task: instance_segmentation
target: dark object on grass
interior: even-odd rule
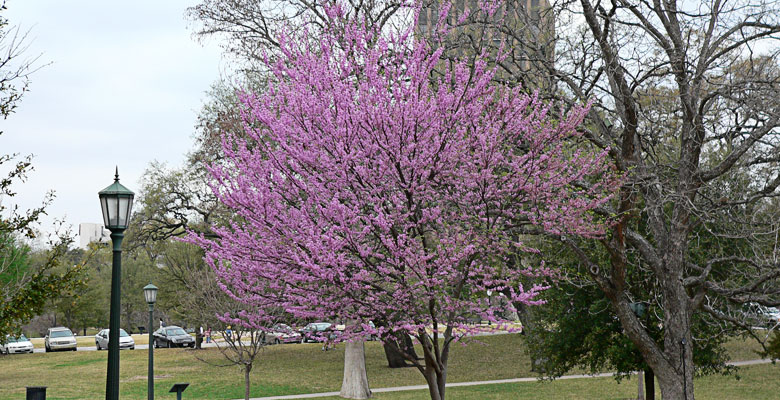
[[[35,386],[33,387],[27,387],[26,400],[46,400],[46,386]]]
[[[189,383],[178,383],[173,385],[169,392],[172,393],[176,393],[177,395],[177,400],[181,400],[182,398],[182,393],[189,385]]]

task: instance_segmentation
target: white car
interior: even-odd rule
[[[124,329],[120,329],[119,336],[119,349],[129,349],[134,350],[135,346],[134,340]],[[109,339],[109,329],[104,329],[95,335],[95,343],[97,350],[108,349]]]
[[[775,307],[760,307],[759,310],[759,316],[762,320],[767,326],[772,327],[780,323],[780,311]]]
[[[74,335],[69,328],[61,327],[56,327],[54,328],[49,328],[47,334],[44,338],[44,343],[45,351],[48,352],[58,350],[66,350],[77,351],[77,343]]]
[[[29,353],[33,353],[33,345],[23,334],[18,337],[7,335],[5,344],[0,345],[0,353],[5,354]]]
[[[771,328],[780,324],[780,311],[775,307],[764,306],[757,303],[748,303],[745,314],[748,318],[749,322],[758,327],[767,327]]]
[[[301,335],[289,326],[285,324],[275,324],[271,330],[265,334],[264,340],[264,344],[297,343],[301,341]]]

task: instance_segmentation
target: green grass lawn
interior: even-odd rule
[[[107,352],[65,352],[0,357],[0,399],[24,399],[25,386],[48,386],[47,399],[98,399],[104,397]],[[252,396],[258,397],[275,395],[338,391],[341,385],[343,362],[343,345],[324,353],[318,344],[267,346],[252,374]],[[243,397],[243,375],[236,366],[220,367],[197,360],[193,354],[217,364],[222,360],[217,350],[155,349],[156,393],[159,398],[169,398],[168,389],[176,382],[192,383],[185,393],[185,399],[234,399]],[[503,379],[532,376],[521,335],[499,335],[481,338],[466,346],[454,345],[447,382]],[[494,385],[450,389],[448,399],[512,399],[517,398],[540,399],[625,399],[635,395],[637,382],[633,380],[618,384],[611,378],[586,379]],[[772,364],[743,368],[741,382],[729,377],[708,377],[697,380],[697,398],[761,399],[776,398],[778,392],[777,367]],[[381,344],[369,341],[366,346],[369,381],[373,388],[425,384],[417,369],[387,369]],[[121,351],[120,390],[123,399],[146,399],[147,351]],[[734,359],[753,359],[753,344],[740,340],[730,344],[729,350]],[[390,394],[376,394],[377,399],[425,399],[428,395],[424,390]],[[717,397],[718,393],[731,395]]]
[[[447,398],[453,400],[494,400],[503,399],[542,400],[590,400],[594,399],[617,400],[635,399],[637,394],[637,383],[635,378],[618,383],[612,378],[591,378],[521,383],[500,384],[447,388]],[[771,400],[780,398],[780,380],[776,379],[780,372],[780,365],[765,364],[740,368],[738,381],[734,377],[714,376],[695,379],[696,398],[700,400]],[[421,400],[430,399],[425,390],[390,393],[377,393],[372,397],[379,400]],[[322,400],[331,400],[340,399],[339,397],[327,397]],[[660,390],[656,387],[657,398],[660,398]]]

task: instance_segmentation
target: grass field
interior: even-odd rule
[[[637,394],[636,379],[625,380],[618,384],[613,378],[591,378],[589,379],[577,379],[520,383],[486,385],[451,388],[447,389],[447,398],[453,400],[503,400],[507,399],[538,400],[590,400],[594,399],[615,400],[635,399]],[[696,395],[697,400],[774,400],[780,398],[780,382],[777,378],[780,369],[778,365],[765,364],[743,367],[740,371],[738,381],[733,377],[714,376],[695,379]],[[430,398],[425,391],[407,391],[392,393],[377,393],[372,397],[379,400],[424,400]],[[331,400],[340,399],[339,397],[327,397],[322,400]],[[660,398],[660,390],[656,388],[657,398]]]
[[[25,386],[48,386],[47,399],[99,399],[104,397],[107,352],[64,352],[0,357],[0,399],[24,399]],[[343,344],[328,352],[321,351],[319,344],[267,346],[252,374],[252,397],[289,394],[338,391],[341,382],[343,363]],[[242,374],[236,366],[219,367],[196,360],[194,354],[216,363],[222,359],[215,349],[196,351],[180,349],[155,349],[155,369],[157,398],[169,398],[168,389],[176,382],[192,383],[185,393],[184,399],[235,399],[243,396]],[[467,346],[456,345],[452,354],[448,382],[503,379],[532,376],[521,335],[499,335],[481,338]],[[584,379],[493,385],[450,389],[448,399],[625,399],[635,395],[637,381],[633,380],[618,384],[611,378]],[[728,399],[776,399],[780,384],[777,379],[778,367],[771,365],[744,367],[741,373],[743,379],[738,381],[731,377],[708,377],[697,380],[697,398]],[[374,388],[424,384],[422,377],[415,369],[388,369],[383,351],[378,342],[369,342],[366,346],[369,381]],[[121,351],[120,388],[123,399],[146,399],[147,351]],[[747,341],[735,340],[728,346],[733,359],[754,359],[756,346]],[[426,399],[426,391],[376,394],[376,399]],[[729,397],[716,396],[727,393]]]

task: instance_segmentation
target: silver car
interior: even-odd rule
[[[301,342],[301,335],[289,326],[285,324],[275,324],[270,331],[265,333],[264,339],[264,344],[296,343]]]
[[[62,327],[57,327],[53,328],[49,328],[44,339],[45,352],[61,350],[66,350],[77,351],[77,343],[74,335],[69,328]]]
[[[134,340],[124,329],[120,329],[119,334],[119,349],[129,349],[134,350],[135,344]],[[108,349],[109,339],[109,329],[104,329],[95,335],[95,343],[97,350]]]
[[[5,344],[0,344],[0,354],[33,353],[33,345],[23,334],[17,337],[8,335],[7,334]]]

